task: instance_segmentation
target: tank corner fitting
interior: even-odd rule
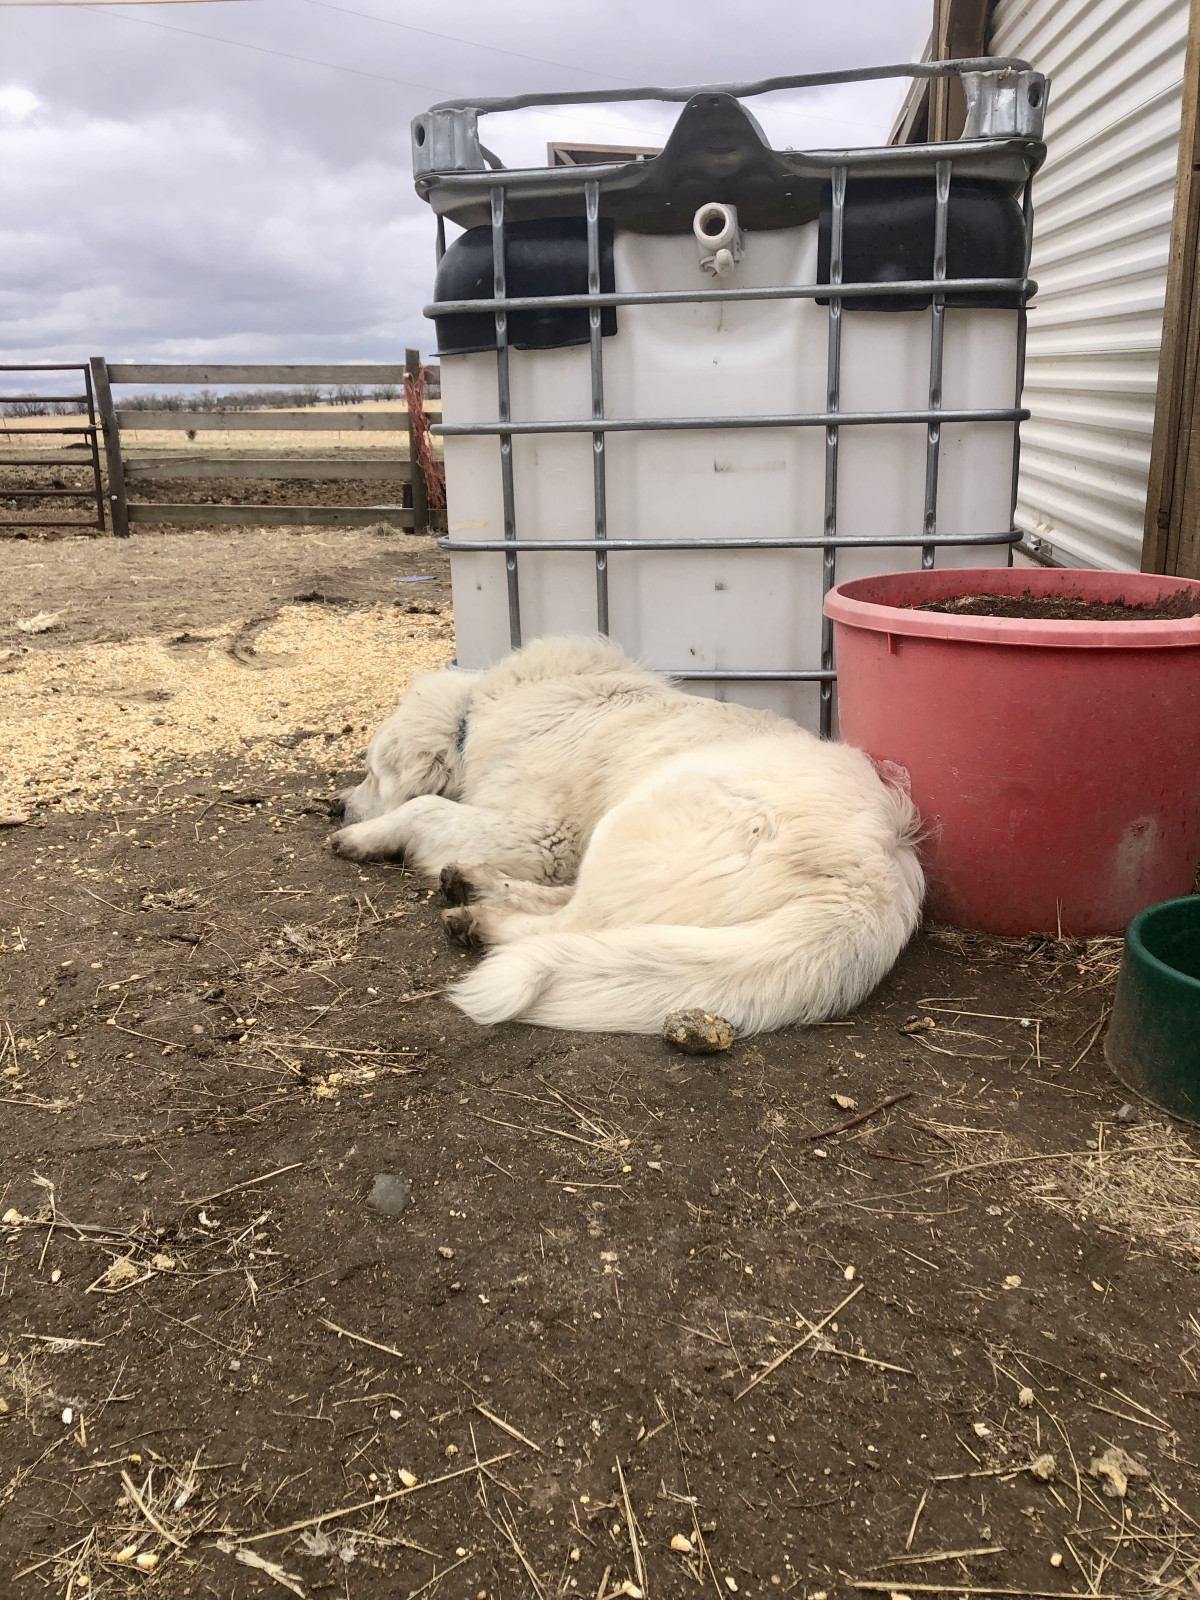
[[[999,72],[963,72],[961,78],[967,109],[962,139],[1021,137],[1041,140],[1043,133],[1050,79],[1037,71],[1005,69]]]
[[[411,126],[413,178],[437,173],[483,171],[487,167],[478,138],[478,113],[472,109],[435,109],[414,117]]]
[[[733,272],[743,254],[743,238],[738,222],[736,207],[718,202],[708,202],[696,211],[693,222],[693,231],[697,244],[701,269],[721,279]]]

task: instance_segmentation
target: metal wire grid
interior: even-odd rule
[[[1036,287],[1028,278],[1032,230],[1031,178],[1024,185],[1025,261],[1021,278],[953,279],[954,292],[1010,292],[1018,296],[1016,384],[1012,407],[944,409],[942,402],[949,202],[953,160],[944,156],[936,159],[933,278],[885,283],[842,283],[847,161],[832,164],[829,283],[744,289],[718,288],[692,291],[600,292],[599,177],[584,181],[588,271],[587,295],[507,297],[505,243],[506,190],[517,174],[471,173],[471,181],[489,185],[495,290],[491,300],[444,301],[424,308],[427,316],[493,311],[496,327],[498,412],[496,423],[439,424],[432,430],[445,437],[494,435],[499,439],[503,503],[502,540],[441,538],[439,544],[450,551],[504,553],[511,647],[522,644],[518,553],[595,552],[597,629],[606,635],[609,631],[608,557],[613,552],[692,550],[822,549],[822,596],[836,584],[838,548],[921,548],[922,568],[933,568],[937,548],[1007,544],[1009,565],[1021,532],[1014,526],[1020,423],[1030,414],[1020,406],[1026,342],[1026,301]],[[828,298],[826,410],[820,413],[711,417],[605,418],[601,310],[610,306],[816,298]],[[821,538],[610,539],[607,526],[605,440],[609,432],[797,427],[825,428],[824,532]],[[886,295],[930,295],[931,317],[928,404],[924,410],[842,412],[840,408],[842,311],[845,300]],[[919,537],[842,537],[837,532],[838,451],[841,428],[897,423],[924,424],[927,434],[923,528]],[[589,310],[590,420],[512,421],[507,317],[511,311],[552,308]],[[591,433],[593,460],[594,537],[589,540],[527,540],[518,538],[512,460],[514,434]],[[943,423],[1011,421],[1014,429],[1012,499],[1008,529],[992,533],[946,536],[937,532],[937,500]],[[819,668],[792,670],[685,669],[668,673],[672,678],[708,682],[818,682],[820,734],[831,735],[835,670],[832,622],[822,614]],[[438,260],[445,251],[444,222],[438,217]]]
[[[99,457],[98,432],[90,370],[78,364],[2,364],[0,373],[54,372],[83,373],[84,393],[65,395],[0,395],[0,406],[17,401],[32,400],[47,403],[86,404],[87,422],[71,425],[50,425],[0,431],[0,440],[25,438],[28,434],[83,435],[89,452],[87,461],[72,461],[68,456],[59,462],[40,457],[0,456],[0,466],[89,466],[92,473],[92,485],[86,490],[69,490],[55,487],[31,489],[0,486],[0,499],[28,499],[95,500],[95,517],[88,520],[55,518],[45,519],[0,518],[0,528],[62,527],[105,528],[103,491]]]

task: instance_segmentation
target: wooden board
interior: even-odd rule
[[[144,503],[129,503],[128,511],[129,522],[192,527],[321,526],[342,527],[366,526],[384,522],[400,528],[411,528],[414,515],[410,509],[330,507],[191,505]]]
[[[410,460],[416,461],[416,468],[412,476],[412,501],[415,530],[422,533],[427,531],[429,523],[427,487],[423,471],[417,458],[416,443],[412,413],[408,412],[408,452]],[[406,369],[415,383],[420,372],[420,355],[416,348],[407,348],[405,354]],[[423,414],[424,408],[423,401],[418,410]]]
[[[407,433],[407,413],[403,410],[365,412],[348,409],[344,411],[147,411],[118,410],[115,417],[124,432],[225,432],[292,431],[338,433],[374,432]]]
[[[935,0],[931,58],[936,61],[976,58],[984,54],[984,40],[988,8],[986,0]],[[957,76],[930,81],[928,135],[929,142],[955,141],[961,137],[966,117],[966,102],[961,80]]]
[[[0,454],[0,467],[30,465],[46,465],[73,468],[92,469],[92,459],[90,449],[85,445],[71,447],[77,451],[87,450],[86,454],[69,454],[62,450],[37,452],[19,456]]]
[[[409,462],[391,458],[379,459],[382,451],[374,459],[315,459],[223,457],[125,458],[126,478],[142,481],[222,479],[338,481],[377,480],[408,482],[412,476]]]
[[[110,383],[171,383],[202,385],[222,383],[285,384],[403,384],[403,364],[332,365],[328,364],[272,365],[254,364],[111,364],[108,368]]]
[[[107,501],[113,537],[128,537],[129,532],[123,464],[120,447],[119,426],[114,408],[107,363],[103,357],[91,357],[89,363],[96,415],[102,429],[107,473]]]
[[[407,415],[405,410],[366,412],[348,409],[336,412],[320,411],[134,411],[118,409],[115,415],[122,430],[139,432],[158,431],[234,431],[293,431],[350,432],[378,431],[404,433],[407,428]]]
[[[1200,325],[1200,119],[1196,102],[1200,83],[1200,0],[1192,0],[1184,75],[1180,141],[1149,479],[1148,483],[1141,570],[1200,579]]]

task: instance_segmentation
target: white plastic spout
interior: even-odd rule
[[[693,231],[699,251],[699,264],[703,270],[719,277],[730,275],[742,257],[743,239],[738,223],[736,207],[718,202],[708,202],[696,211],[693,222]]]

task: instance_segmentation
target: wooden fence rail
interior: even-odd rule
[[[119,428],[132,431],[167,431],[174,430],[236,432],[246,431],[403,432],[407,429],[406,412],[368,412],[340,409],[335,419],[326,412],[225,410],[214,411],[192,410],[131,410],[118,408],[115,414]]]
[[[315,525],[351,527],[386,522],[401,528],[424,531],[429,522],[425,483],[420,471],[413,472],[412,423],[406,408],[388,412],[347,409],[332,417],[326,412],[255,410],[138,410],[120,406],[113,398],[113,385],[144,384],[387,385],[402,386],[406,371],[415,374],[420,364],[419,352],[408,349],[404,365],[284,364],[110,364],[102,357],[91,357],[90,371],[103,433],[108,482],[108,499],[113,535],[127,538],[131,522],[196,527]],[[123,450],[122,432],[267,432],[405,433],[408,437],[408,461],[389,455],[383,459],[311,458],[229,458],[220,456],[130,457]],[[223,506],[130,501],[129,481],[214,478],[307,479],[314,481],[387,480],[410,486],[411,504],[398,507],[239,505]]]
[[[352,384],[361,383],[402,385],[405,367],[397,364],[351,365],[323,364],[186,364],[135,364],[113,363],[108,366],[110,381],[115,383],[208,385],[220,383],[239,384]]]
[[[319,481],[404,480],[408,463],[396,463],[394,458],[378,460],[357,456],[340,459],[311,460],[280,457],[160,456],[136,462],[136,474],[139,480],[187,480],[213,478],[263,480],[304,480]]]

